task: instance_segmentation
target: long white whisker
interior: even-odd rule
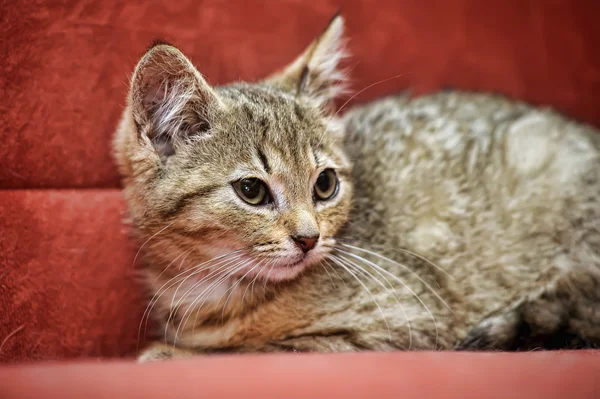
[[[379,258],[387,261],[393,264],[403,268],[409,271],[435,295],[448,309],[452,312],[451,308],[437,292],[423,279],[414,271],[407,267],[407,266],[397,262],[384,256],[372,251],[347,244],[340,244],[349,248],[365,252]],[[343,252],[350,255],[352,253],[341,250],[339,251]],[[352,255],[357,256],[353,254],[352,254]]]
[[[336,268],[331,265],[326,258],[322,260],[335,274],[339,280],[343,283],[346,288],[348,288],[346,281],[343,279],[337,271]]]
[[[209,274],[200,279],[193,284],[181,297],[173,307],[174,299],[176,296],[179,289],[186,279],[193,275],[198,274],[202,271],[197,271],[188,276],[181,281],[180,281],[178,286],[174,294],[172,295],[171,304],[169,308],[169,314],[166,321],[165,326],[165,343],[167,340],[167,335],[169,324],[178,312],[181,305],[189,295],[192,292],[204,282],[216,273],[221,275],[221,271],[233,262],[238,261],[240,254],[237,258],[226,260],[220,260],[221,265],[215,269],[209,272]],[[206,266],[206,268],[210,268],[216,265],[209,265],[211,266]]]
[[[178,312],[181,305],[190,294],[203,283],[208,280],[212,278],[216,278],[221,275],[236,267],[240,260],[241,254],[235,258],[224,261],[224,264],[222,260],[220,265],[215,269],[211,270],[207,275],[201,278],[192,285],[181,297],[177,302],[174,307],[171,304],[171,312],[168,320],[166,325]],[[172,302],[173,304],[173,298],[177,295],[177,290],[173,295]],[[185,280],[181,282],[178,288],[182,285]],[[214,268],[215,264],[210,266]],[[236,263],[235,265],[231,265],[232,263]]]
[[[178,274],[166,282],[158,289],[149,303],[147,307],[146,321],[145,324],[144,329],[146,332],[149,317],[154,307],[158,302],[161,296],[167,292],[171,288],[175,285],[179,283],[180,279],[187,274],[197,274],[204,270],[213,266],[215,266],[210,263],[218,261],[217,264],[224,260],[223,258],[226,258],[235,254],[242,249],[217,257],[204,262],[196,266],[186,270]],[[206,264],[208,265],[198,270],[197,269]]]
[[[356,274],[341,262],[333,255],[328,255],[326,256],[345,270],[352,276],[356,279],[356,280],[367,292],[377,307],[387,328],[390,342],[392,341],[391,331],[384,313],[381,307],[375,298],[370,290],[356,275]]]
[[[435,268],[454,281],[454,277],[441,267],[432,261],[419,254],[404,248],[384,248],[389,250],[402,252],[425,262],[431,266]],[[352,241],[360,242],[368,245],[369,243],[363,240],[360,240],[353,237]],[[343,246],[345,244],[340,242]]]
[[[221,265],[218,269],[214,269],[210,272],[204,277],[195,283],[182,297],[183,299],[190,292],[200,283],[206,280],[206,278],[212,276],[216,271],[221,269],[225,266],[234,262],[238,259],[244,255],[239,253],[236,257],[226,260],[224,265],[221,261]],[[173,308],[173,304],[178,292],[179,288],[191,277],[199,273],[192,273],[183,279],[173,294],[171,303],[170,308]],[[178,306],[181,301],[181,298],[180,300],[174,308],[178,308]],[[212,264],[214,265],[210,265],[210,268],[214,268],[216,265]]]
[[[181,253],[168,264],[155,279],[153,283],[156,283],[165,272],[169,269],[171,265],[177,261],[181,256],[185,254],[184,259],[183,257],[182,262],[185,261],[186,257],[196,248],[194,247],[193,247],[188,250]]]
[[[182,316],[177,327],[173,340],[174,346],[175,346],[181,328],[185,326],[191,316],[193,310],[198,302],[203,299],[208,299],[210,295],[220,284],[229,279],[238,268],[242,261],[228,267],[224,270],[221,270],[213,281],[198,295],[192,301],[187,307]],[[196,311],[196,317],[194,323],[194,330],[197,319],[199,308]],[[165,334],[168,332],[165,328]]]
[[[406,288],[421,304],[425,309],[430,316],[434,324],[436,332],[436,342],[435,346],[437,350],[437,345],[439,334],[438,330],[437,323],[434,316],[430,310],[427,306],[415,292],[406,284],[399,278],[378,265],[368,260],[350,252],[345,251],[338,249],[337,250],[343,253],[356,259],[361,260],[366,263],[373,268],[382,272],[394,279]]]
[[[238,271],[243,269],[249,262],[243,260],[228,268],[226,271],[220,273],[220,277],[218,277],[199,295],[195,298],[187,308],[182,317],[179,325],[175,333],[174,342],[176,342],[180,330],[182,326],[186,325],[192,314],[191,310],[196,307],[196,313],[192,333],[195,329],[195,325],[197,324],[197,317],[200,310],[212,292],[218,288],[222,283],[226,281]],[[196,306],[200,301],[202,299],[202,304],[198,307]]]
[[[245,298],[246,293],[249,287],[251,287],[251,294],[253,299],[254,297],[254,292],[255,284],[259,277],[267,268],[268,267],[264,266],[258,272],[255,277],[247,287],[242,297],[242,306],[243,306]]]
[[[407,324],[409,336],[409,345],[408,350],[412,350],[412,330],[410,322],[405,309],[399,297],[397,291],[393,287],[391,283],[382,273],[375,269],[373,269],[376,273],[386,281],[389,287],[387,287],[370,273],[366,270],[356,263],[342,256],[337,257],[346,261],[348,266],[356,269],[363,270],[367,274],[382,287],[387,290],[391,290],[393,293],[396,300],[402,311]]]
[[[159,295],[159,299],[162,294],[158,295],[164,289],[163,293],[179,282],[180,281],[174,281],[187,274],[195,275],[204,270],[213,266],[212,262],[219,261],[223,260],[230,256],[232,256],[244,249],[241,249],[234,251],[206,261],[199,264],[191,268],[187,269],[173,277],[163,284],[157,291],[154,296]],[[158,299],[157,297],[155,304]],[[208,266],[201,267],[205,265]],[[172,302],[171,305],[172,308]]]
[[[403,74],[399,74],[399,75],[394,76],[371,84],[360,90],[350,97],[338,110],[335,115],[336,116],[344,109],[346,105],[356,97],[361,94],[365,91],[375,86],[398,78],[403,76]]]
[[[365,91],[375,86],[403,76],[404,75],[401,74],[394,76],[371,84],[360,90],[354,94],[345,102],[344,103],[331,118],[331,119],[335,119],[338,115],[345,107],[348,103],[361,94]],[[319,144],[320,144],[323,138],[326,134],[327,132],[327,128],[324,133],[321,136]]]
[[[268,281],[270,275],[272,271],[276,264],[275,260],[273,260],[272,265],[271,265],[267,274],[264,279],[263,286],[263,290],[266,290],[266,288]]]
[[[242,296],[242,301],[241,299],[242,305],[243,305],[246,294],[251,285],[252,285],[253,288],[251,289],[254,289],[254,285],[256,281],[260,275],[266,268],[266,266],[262,268],[261,269],[256,275],[252,281],[246,287]],[[274,264],[275,260],[271,260],[265,265]],[[252,296],[254,292],[255,291],[252,291]]]
[[[144,321],[147,315],[149,317],[148,309],[149,310],[152,303],[158,293],[159,292],[155,293],[150,301],[146,307],[143,314],[138,328],[137,343],[139,350],[139,342],[141,334],[142,325],[145,325],[144,334],[146,336],[147,324],[147,319],[145,324]],[[193,250],[193,246],[190,250],[181,253],[171,261],[168,265],[157,277],[154,282],[155,283],[174,262],[185,253],[189,254]]]
[[[176,222],[171,222],[171,223],[164,227],[154,234],[144,242],[138,250],[135,256],[133,261],[132,266],[134,266],[140,253],[146,244],[148,244],[148,242],[157,236],[172,225],[173,224]]]
[[[325,272],[328,276],[331,282],[335,289],[337,289],[337,286],[333,280],[333,279],[327,268],[323,262],[319,262],[319,264],[321,267]]]
[[[249,274],[255,269],[260,266],[260,263],[257,263],[257,264],[248,270],[243,276],[238,279],[236,283],[235,283],[228,289],[230,292],[226,299],[226,300],[222,308],[221,317],[222,322],[224,322],[224,315],[226,307],[227,304],[231,296],[235,291],[235,290],[244,279]],[[223,295],[228,291],[224,291],[226,292],[221,296],[217,302],[217,304],[218,304]]]

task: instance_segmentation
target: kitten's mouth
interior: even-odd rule
[[[300,275],[302,271],[319,260],[319,255],[315,254],[306,254],[297,259],[290,262],[285,258],[282,258],[281,263],[276,264],[265,273],[265,280],[275,282],[280,282],[292,280]]]

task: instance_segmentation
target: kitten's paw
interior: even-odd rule
[[[519,330],[518,324],[519,324],[518,314],[513,311],[502,313],[485,319],[469,331],[466,338],[456,346],[455,350],[508,350],[512,347]]]
[[[456,346],[456,350],[502,350],[511,351],[518,350],[599,348],[600,344],[600,310],[597,306],[600,302],[600,279],[595,283],[590,273],[583,276],[581,272],[576,275],[578,281],[571,275],[563,277],[536,294],[523,298],[512,306],[498,313],[491,315],[472,328],[465,339]]]
[[[505,351],[538,350],[574,349],[600,348],[600,341],[587,338],[579,332],[563,324],[550,328],[544,325],[536,325],[515,311],[513,312],[491,317],[481,322],[470,331],[465,339],[456,346],[456,350],[467,351]]]
[[[137,359],[139,363],[144,363],[167,360],[175,358],[188,358],[193,356],[195,352],[174,347],[172,345],[158,344],[153,344],[139,355]]]

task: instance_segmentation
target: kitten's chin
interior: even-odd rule
[[[305,264],[305,261],[302,262],[295,265],[287,266],[278,266],[273,268],[269,273],[268,277],[264,278],[269,282],[277,283],[278,282],[283,282],[292,280],[296,278],[309,266]]]
[[[321,260],[321,257],[315,253],[304,256],[303,258],[295,262],[291,262],[284,260],[280,263],[275,265],[267,271],[262,273],[261,274],[267,282],[276,283],[291,281],[299,277],[303,271],[310,267],[312,267]]]

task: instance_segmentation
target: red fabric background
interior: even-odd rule
[[[11,362],[44,359],[125,355],[133,353],[143,303],[131,273],[136,247],[129,243],[121,223],[123,204],[117,189],[119,182],[109,151],[112,135],[125,101],[128,76],[147,45],[157,36],[177,44],[213,83],[258,78],[288,62],[321,31],[341,3],[333,0],[291,0],[131,1],[5,1],[0,3],[0,238],[0,361]],[[506,1],[455,0],[423,2],[414,0],[341,1],[348,28],[355,90],[399,74],[403,75],[361,93],[354,101],[364,101],[412,86],[418,93],[444,87],[493,90],[535,103],[552,105],[569,115],[600,126],[598,98],[600,91],[600,2],[594,0]]]

